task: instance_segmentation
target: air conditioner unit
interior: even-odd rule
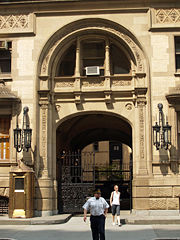
[[[1,49],[8,50],[8,42],[6,41],[0,41],[0,49],[3,50]]]
[[[88,66],[90,67],[86,67],[86,73],[87,77],[89,75],[100,75],[100,71],[99,66]]]

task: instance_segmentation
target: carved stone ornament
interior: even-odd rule
[[[41,122],[42,126],[42,140],[41,138],[42,143],[41,141],[42,147],[42,151],[43,161],[45,157],[46,159],[46,155],[47,149],[46,150],[47,140],[47,110],[46,108],[42,108],[41,112],[42,116],[42,124]]]
[[[82,86],[85,87],[99,87],[104,86],[104,78],[103,80],[95,79],[86,79],[88,80],[83,80],[82,82]]]
[[[13,29],[14,28],[28,28],[28,15],[1,15],[0,18],[0,29],[4,29],[9,28]]]
[[[139,131],[140,137],[139,135],[140,141],[140,155],[141,159],[144,159],[144,139],[145,141],[144,136],[144,126],[145,128],[144,124],[145,126],[144,121],[144,105],[140,104],[142,105],[139,105]]]
[[[155,12],[155,22],[158,23],[179,23],[180,21],[180,8],[175,8],[177,9],[171,8],[173,9],[156,9]]]
[[[113,80],[112,83],[113,86],[130,86],[131,85],[131,81],[117,80]]]
[[[50,69],[49,63],[52,56],[57,46],[60,46],[60,44],[62,48],[67,41],[67,44],[70,40],[76,36],[78,37],[79,36],[85,32],[93,33],[98,34],[98,32],[101,34],[105,34],[106,36],[110,35],[114,35],[115,38],[118,38],[126,44],[129,48],[134,56],[136,60],[137,66],[137,70],[138,72],[142,72],[144,71],[143,54],[140,48],[136,42],[134,41],[132,37],[130,37],[131,34],[126,31],[119,25],[113,22],[107,20],[101,19],[83,19],[69,24],[65,26],[61,29],[52,37],[51,42],[51,47],[48,49],[43,58],[44,59],[41,66],[41,75],[48,75],[48,69]]]
[[[59,112],[61,107],[60,105],[55,105],[56,111]]]
[[[128,110],[132,110],[133,106],[132,103],[127,103],[125,106],[126,109]]]
[[[56,88],[71,87],[69,88],[74,87],[74,81],[70,80],[72,81],[67,80],[67,81],[56,82],[55,87]]]
[[[35,15],[33,14],[10,14],[12,15],[2,14],[4,15],[0,15],[0,34],[7,34],[26,33],[35,33],[35,25],[34,23],[35,19]]]

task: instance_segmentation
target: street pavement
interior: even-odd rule
[[[5,240],[9,239],[22,240],[92,240],[91,235],[89,220],[84,224],[82,216],[77,217],[72,217],[68,222],[63,224],[41,225],[0,225],[0,238]],[[111,217],[110,213],[106,220],[106,240],[146,240],[167,239],[165,240],[174,239],[180,239],[180,225],[133,225],[123,224],[121,228],[116,225],[112,226]]]

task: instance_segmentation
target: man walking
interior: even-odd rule
[[[89,209],[90,211],[90,216],[91,228],[93,240],[105,240],[105,221],[109,206],[105,199],[102,197],[101,196],[101,191],[98,189],[94,191],[94,197],[92,197],[89,199],[87,201],[83,206],[84,210],[84,221],[86,221],[87,217],[87,213]]]

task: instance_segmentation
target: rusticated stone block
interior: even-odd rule
[[[9,197],[9,188],[5,188],[4,196]]]
[[[43,211],[52,210],[53,203],[53,199],[36,199],[35,207],[37,211],[38,210]]]
[[[172,197],[172,187],[150,187],[149,190],[149,196],[152,197]]]
[[[36,198],[46,198],[44,199],[52,198],[53,194],[53,189],[51,188],[43,188],[39,189],[41,188],[36,188],[35,193],[36,194]]]
[[[177,198],[171,198],[167,199],[167,206],[168,210],[175,210],[179,209],[179,199]]]
[[[138,197],[142,198],[149,197],[149,188],[147,187],[135,187],[133,190],[133,196],[138,198]]]
[[[5,188],[0,188],[0,196],[4,196]]]
[[[174,187],[174,197],[180,197],[180,187]]]
[[[149,209],[149,199],[147,198],[134,198],[133,201],[133,208],[137,210],[142,210]]]
[[[156,198],[150,198],[149,201],[149,206],[151,210],[162,210],[167,209],[167,199],[165,198],[158,198],[160,199]]]
[[[9,188],[0,188],[0,196],[10,197],[9,196]]]

